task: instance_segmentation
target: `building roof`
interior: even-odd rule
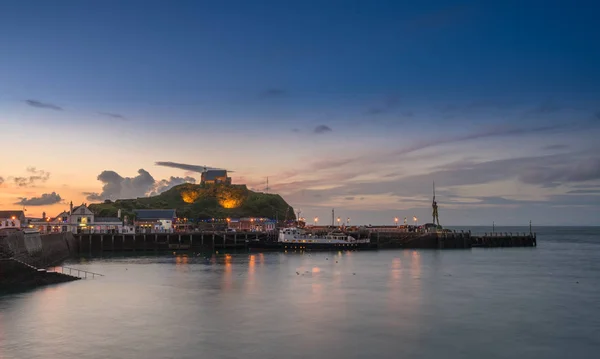
[[[120,218],[116,217],[95,217],[94,220],[94,224],[97,223],[121,223],[123,222]]]
[[[156,220],[163,219],[171,219],[176,218],[176,209],[140,209],[138,210],[134,210],[135,215],[137,220],[152,219]]]
[[[225,170],[207,170],[206,172],[202,173],[202,176],[203,180],[215,180],[220,177],[227,177],[227,171]]]
[[[13,216],[21,220],[22,219],[25,217],[24,212],[23,210],[7,210],[3,211],[0,211],[0,218],[4,218],[8,219],[13,217]]]

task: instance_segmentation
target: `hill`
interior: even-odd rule
[[[224,184],[212,185],[182,184],[156,196],[133,199],[117,200],[113,202],[92,204],[88,206],[96,215],[104,217],[117,216],[118,209],[122,209],[122,214],[133,218],[133,209],[177,209],[177,216],[195,219],[255,217],[261,217],[285,219],[295,219],[294,209],[279,195],[252,192],[244,185],[228,185]]]

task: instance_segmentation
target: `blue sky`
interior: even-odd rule
[[[110,198],[143,196],[200,174],[155,164],[158,160],[235,169],[234,181],[260,190],[268,175],[271,187],[307,217],[327,217],[334,206],[339,214],[364,223],[388,223],[394,216],[429,218],[431,181],[436,180],[442,221],[448,224],[526,224],[531,219],[540,224],[598,224],[600,173],[597,138],[600,133],[600,57],[597,15],[600,6],[591,1],[418,2],[378,1],[59,1],[0,1],[0,120],[8,146],[23,149],[21,157],[8,159],[0,168],[0,205],[29,204],[28,213],[59,211],[69,201],[83,202],[91,192]],[[118,174],[99,176],[104,171]]]

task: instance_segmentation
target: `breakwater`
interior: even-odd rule
[[[258,250],[268,249],[273,250],[289,248],[278,248],[277,233],[268,232],[233,233],[229,232],[196,232],[192,233],[123,234],[87,234],[77,235],[75,240],[78,253],[84,255],[91,255],[106,252],[151,251],[174,251],[187,250],[197,252],[209,252],[223,250],[244,251],[253,249]],[[535,234],[499,233],[475,235],[468,232],[427,233],[403,232],[374,232],[366,234],[351,234],[358,238],[369,238],[371,243],[367,246],[347,246],[347,249],[391,249],[395,248],[418,249],[466,249],[474,247],[535,247],[537,243]],[[299,243],[295,245],[302,250],[302,244]],[[328,249],[337,249],[332,246]]]
[[[61,233],[45,235],[40,235],[36,233],[30,234],[18,231],[0,239],[0,290],[12,290],[48,284],[70,281],[80,279],[75,276],[67,275],[61,273],[49,272],[43,269],[52,266],[57,265],[72,255],[78,253],[77,243],[74,236],[70,233]]]

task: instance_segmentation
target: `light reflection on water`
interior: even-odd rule
[[[79,261],[71,266],[105,274],[102,278],[52,286],[28,292],[0,297],[0,358],[248,358],[434,358],[441,357],[464,358],[536,358],[593,357],[600,348],[600,310],[597,299],[600,295],[600,247],[589,239],[570,244],[551,239],[534,249],[483,250],[346,252],[299,254],[266,253],[201,256],[179,254],[157,257],[120,257]]]

